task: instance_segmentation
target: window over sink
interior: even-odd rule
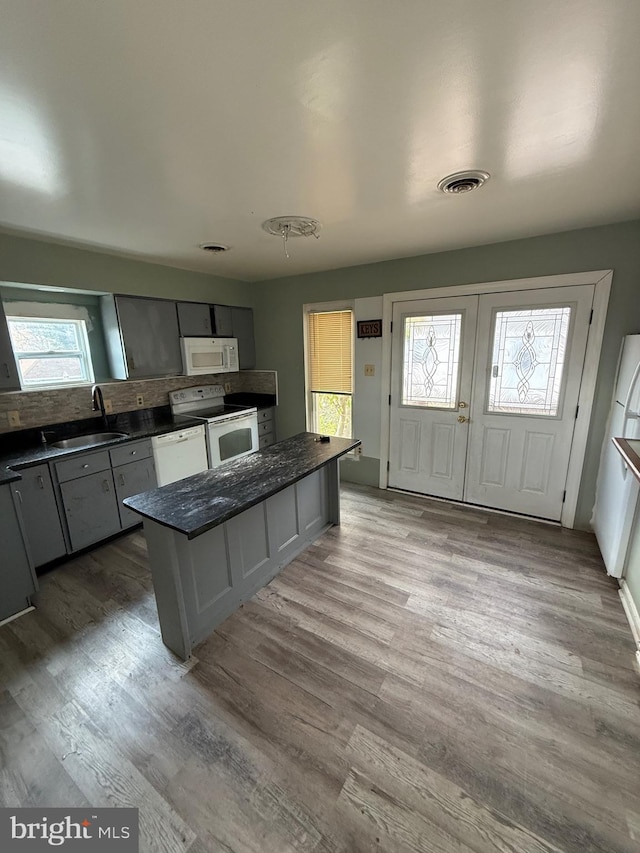
[[[29,389],[66,386],[93,383],[94,376],[88,341],[86,324],[85,320],[49,318],[9,316],[7,322],[22,388]]]

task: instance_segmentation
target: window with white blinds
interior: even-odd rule
[[[338,310],[308,311],[307,316],[307,391],[311,431],[343,437],[352,437],[353,346],[353,311],[349,309]]]

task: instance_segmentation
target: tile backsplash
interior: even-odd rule
[[[277,375],[275,371],[247,371],[236,373],[217,374],[198,376],[179,376],[156,379],[115,381],[100,383],[104,398],[111,401],[113,414],[141,409],[169,405],[169,392],[197,385],[228,384],[230,393],[247,392],[277,394]],[[22,429],[95,417],[92,407],[90,386],[35,391],[7,392],[0,394],[0,433],[15,432]],[[18,412],[19,426],[9,427],[9,412]],[[143,406],[137,404],[137,395],[143,395]]]

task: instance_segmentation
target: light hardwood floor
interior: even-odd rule
[[[138,531],[72,560],[42,577],[38,610],[0,629],[0,804],[14,806],[139,806],[143,851],[284,853],[290,851],[462,853],[637,852],[640,848],[640,681],[634,665],[634,646],[613,579],[607,579],[593,536],[366,487],[343,487],[343,524],[329,531],[206,641],[187,665],[180,662],[161,644],[143,535]]]

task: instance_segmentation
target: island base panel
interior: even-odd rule
[[[337,459],[325,466],[225,522],[192,539],[168,527],[146,519],[144,524],[163,642],[185,661],[190,655],[192,648],[211,634],[215,628],[276,575],[279,571],[330,526],[339,523],[339,477]]]

